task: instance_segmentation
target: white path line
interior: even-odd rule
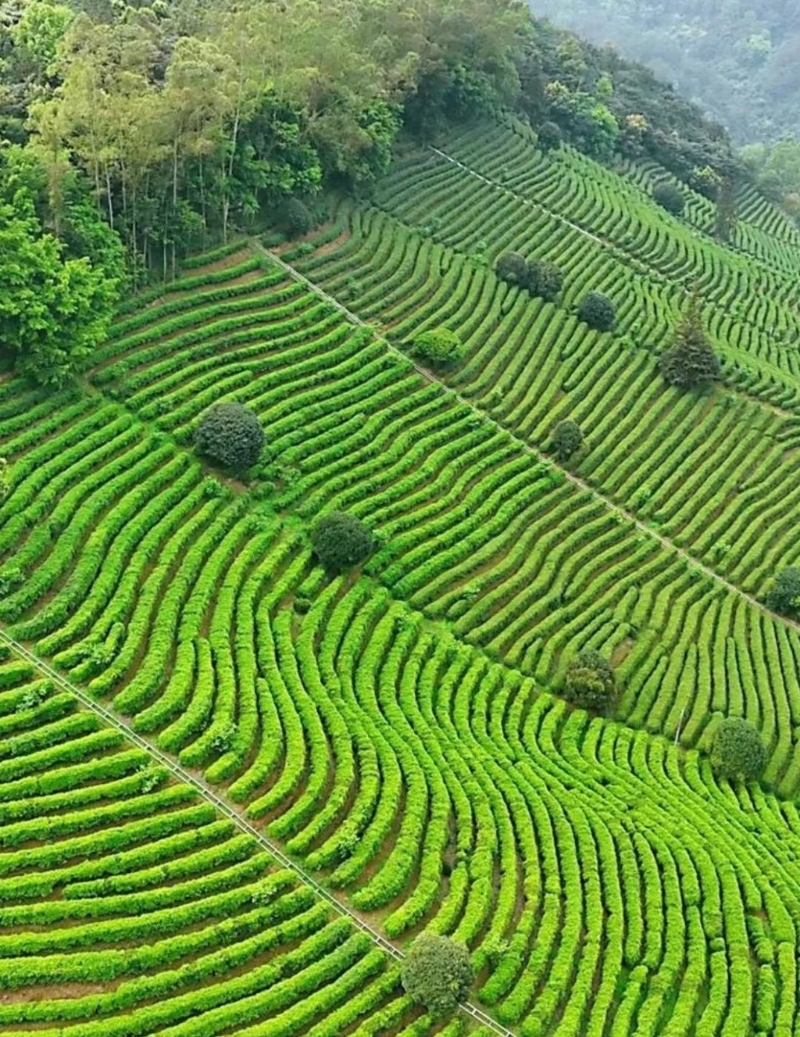
[[[186,770],[173,758],[133,730],[129,721],[101,704],[78,686],[70,681],[27,647],[0,630],[0,641],[63,690],[71,694],[85,707],[90,710],[165,767],[179,780],[194,788],[197,793],[265,849],[280,865],[293,872],[302,883],[308,886],[332,909],[370,937],[377,946],[398,963],[406,957],[403,951],[347,907],[237,811],[211,789],[209,785]],[[517,1036],[470,1002],[464,1002],[459,1005],[460,1010],[502,1037]]]
[[[438,385],[444,393],[485,420],[492,422],[518,444],[525,452],[534,457],[542,464],[563,475],[569,482],[598,502],[620,519],[673,553],[695,570],[773,619],[800,630],[800,623],[772,611],[765,604],[749,594],[669,539],[641,521],[633,514],[607,497],[571,471],[558,465],[552,458],[527,442],[449,386],[429,370],[411,360],[414,369],[427,380]],[[336,299],[280,257],[259,243],[254,243],[254,247],[263,253],[283,268],[286,273],[333,306],[353,323],[364,328],[371,327]],[[409,363],[409,355],[376,333],[376,336],[387,349]]]

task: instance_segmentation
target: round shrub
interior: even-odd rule
[[[674,215],[679,216],[683,213],[686,202],[683,192],[675,185],[669,182],[660,182],[655,185],[652,192],[652,195],[655,202],[667,211]]]
[[[718,776],[734,780],[755,780],[761,776],[767,761],[767,752],[758,730],[751,722],[739,717],[731,717],[722,721],[714,733],[711,755],[712,768]]]
[[[344,512],[332,512],[317,519],[311,531],[311,542],[313,550],[324,567],[330,572],[341,572],[361,563],[368,558],[373,548],[373,540],[371,532],[359,519]]]
[[[543,261],[533,261],[528,264],[527,277],[527,286],[532,295],[538,296],[547,301],[553,301],[562,289],[564,277],[561,270],[552,262],[541,260]]]
[[[540,149],[544,152],[548,152],[559,148],[563,141],[563,134],[559,126],[555,123],[551,121],[545,121],[539,128],[537,132],[537,142]]]
[[[310,211],[304,203],[296,198],[289,198],[285,204],[281,213],[280,224],[283,231],[291,238],[300,237],[310,232],[314,226],[314,220]]]
[[[581,708],[600,714],[606,714],[613,703],[616,692],[616,685],[613,670],[609,662],[599,653],[593,650],[585,650],[571,660],[567,667],[564,688],[564,697],[571,703]]]
[[[197,451],[228,468],[240,471],[250,467],[257,461],[265,441],[264,433],[257,416],[248,408],[240,403],[227,402],[213,405],[203,416],[196,430],[194,440]]]
[[[600,331],[609,331],[613,328],[616,318],[616,311],[613,302],[604,294],[597,292],[591,292],[584,296],[578,307],[578,313],[579,319],[587,323],[590,327]]]
[[[442,326],[426,331],[417,336],[413,345],[413,353],[431,362],[434,366],[441,367],[452,365],[463,359],[465,350],[463,344],[457,334]]]
[[[414,941],[403,963],[401,975],[403,986],[414,1002],[424,1006],[434,1018],[440,1019],[449,1015],[455,1010],[459,1002],[467,999],[474,976],[467,947],[449,938],[423,931]]]
[[[791,616],[796,616],[800,611],[800,568],[790,567],[781,571],[775,580],[774,585],[767,597],[767,605],[775,611]]]
[[[570,419],[564,419],[557,424],[553,430],[551,437],[551,445],[554,455],[562,462],[566,461],[583,446],[583,436],[580,428],[576,422]]]
[[[499,257],[496,264],[496,272],[499,277],[504,280],[519,285],[526,285],[528,276],[528,264],[524,257],[518,253],[509,251]]]

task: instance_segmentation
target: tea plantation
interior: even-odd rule
[[[800,439],[800,231],[752,189],[739,199],[739,221],[729,246],[713,239],[714,205],[687,189],[684,215],[672,216],[651,199],[666,172],[646,163],[604,168],[566,147],[544,155],[526,128],[511,121],[454,132],[429,147],[405,145],[370,201],[330,198],[331,219],[300,241],[270,248],[248,239],[186,263],[181,280],[128,299],[80,387],[54,395],[10,377],[0,383],[0,454],[8,460],[9,491],[0,508],[0,1027],[10,1037],[147,1037],[509,1034],[513,1037],[789,1037],[800,1032],[800,629],[766,604],[776,576],[800,562],[796,525]],[[468,1005],[449,1019],[434,1019],[402,990],[401,957],[423,929],[466,943],[476,975]],[[193,449],[196,426],[218,401],[244,403],[259,419],[267,444],[245,478],[221,470]],[[657,366],[692,295],[723,373],[701,392],[668,386]],[[367,562],[332,572],[317,564],[309,531],[328,512],[347,512],[373,534]],[[719,777],[710,755],[716,731],[733,716],[756,727],[768,757],[761,781]],[[619,693],[607,717],[568,702],[569,665],[588,649],[610,661]],[[549,302],[495,273],[497,259],[509,251],[557,265],[564,288]],[[433,367],[413,348],[422,331],[451,330],[465,349],[458,362]],[[614,303],[613,330],[593,331],[576,310],[589,291]],[[571,458],[556,459],[550,434],[562,420],[578,423],[584,443]]]

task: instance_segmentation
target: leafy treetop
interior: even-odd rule
[[[401,975],[404,988],[416,1003],[424,1006],[436,1020],[452,1014],[459,1002],[467,999],[474,976],[467,947],[447,937],[423,931],[414,941],[403,964]]]

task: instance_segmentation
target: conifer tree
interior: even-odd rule
[[[683,388],[691,388],[718,380],[721,376],[721,364],[711,346],[703,325],[698,298],[695,294],[692,299],[688,314],[681,320],[676,330],[672,345],[659,357],[659,368],[664,379],[671,385]]]

